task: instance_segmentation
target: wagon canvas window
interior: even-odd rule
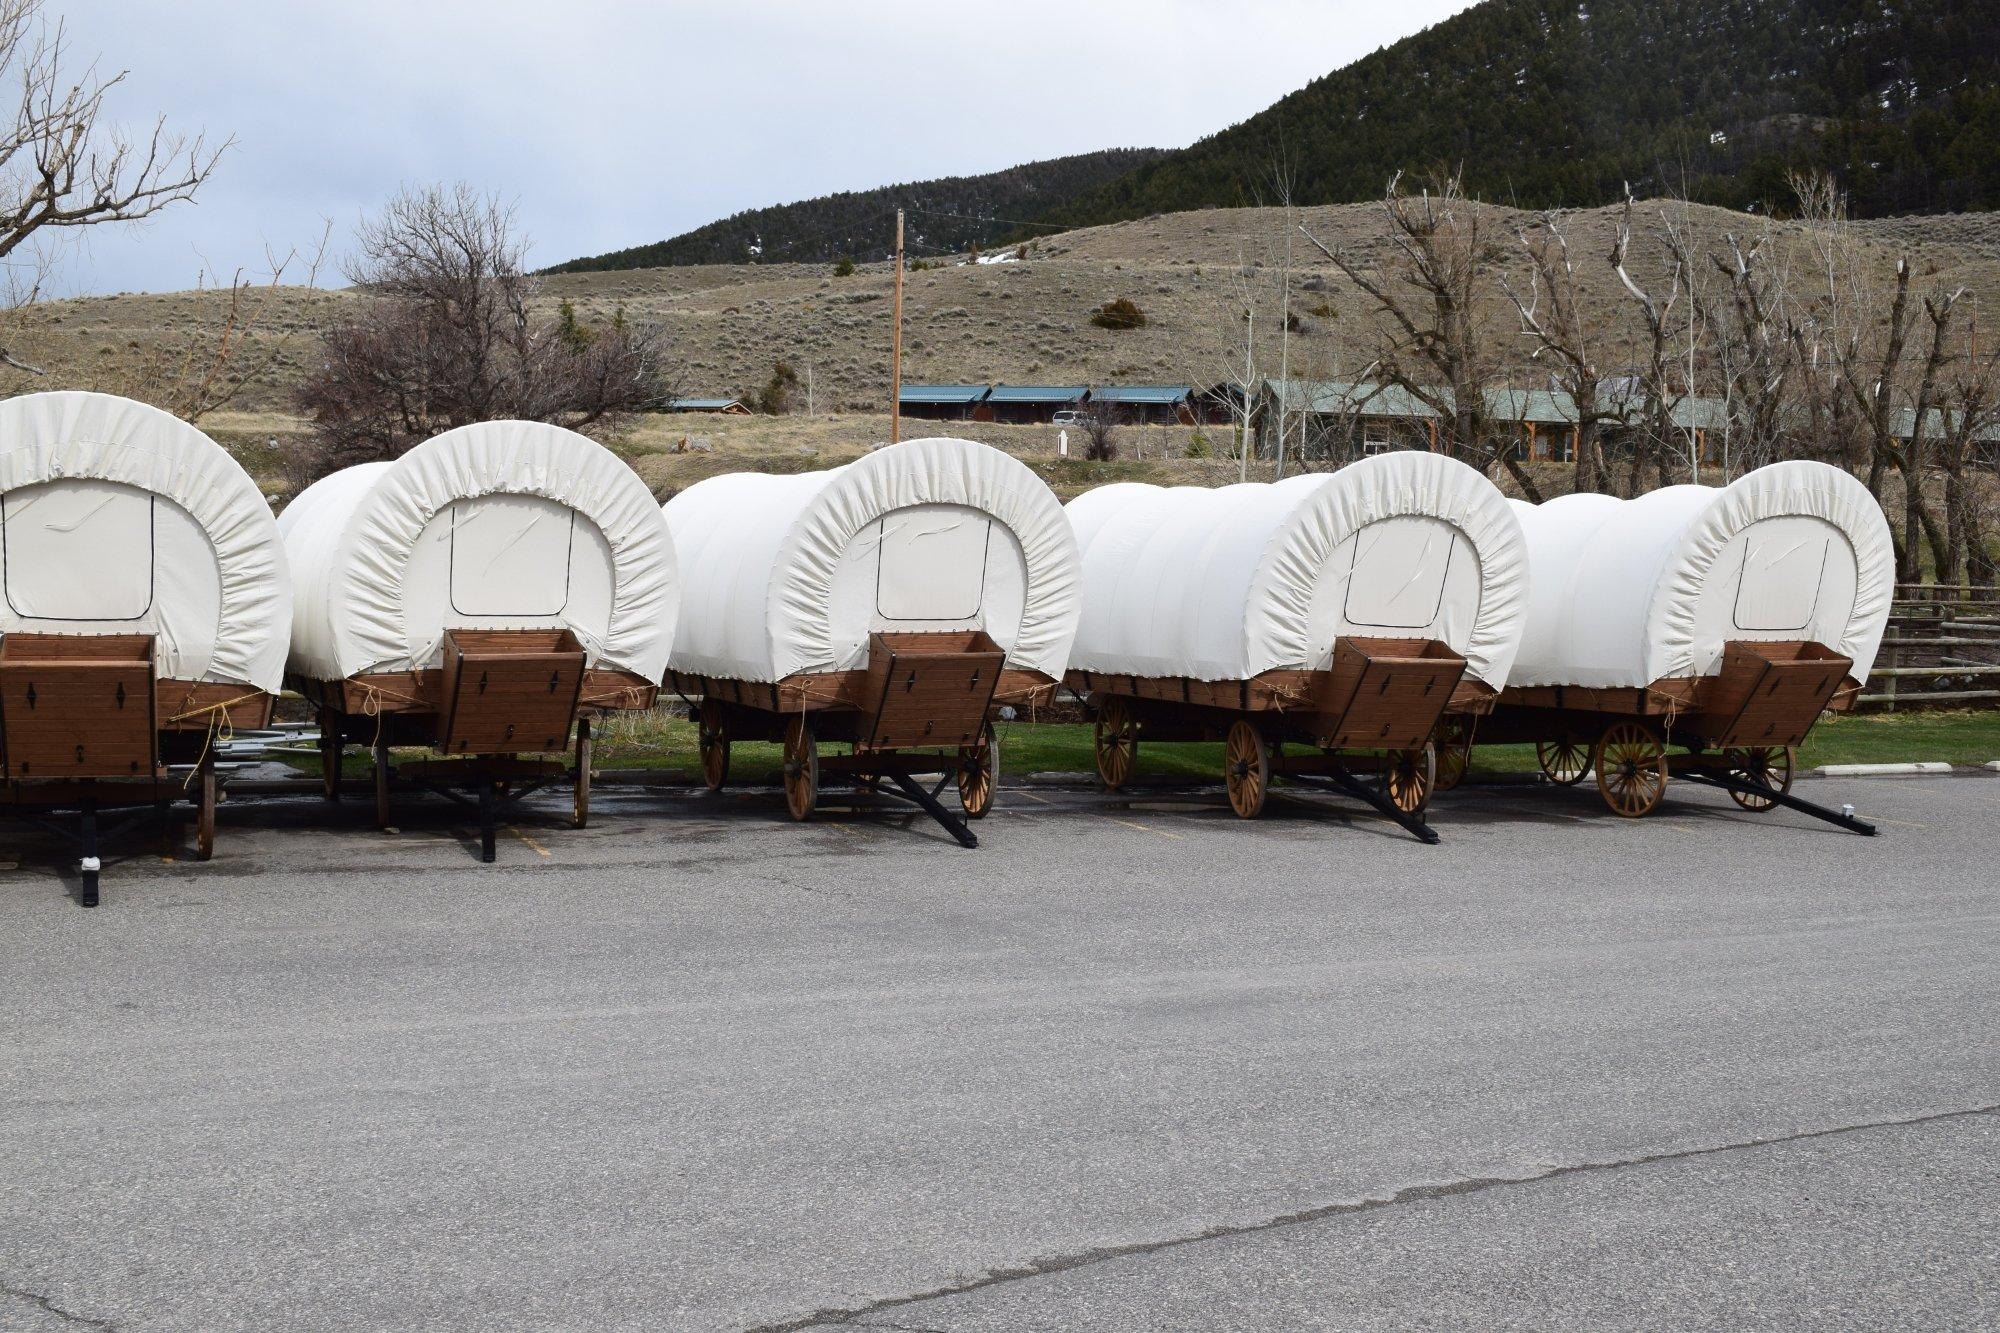
[[[0,498],[0,544],[4,544],[6,598],[13,613],[26,618],[77,621],[135,621],[144,617],[152,606],[154,570],[154,500],[150,494],[125,485],[95,480],[69,479],[16,489]]]
[[[538,497],[518,495],[492,495],[453,503],[450,533],[451,563],[450,591],[452,609],[460,615],[502,617],[554,616],[562,612],[568,599],[574,522],[572,509]]]
[[[973,511],[955,506],[925,506],[887,514],[879,523],[877,582],[877,615],[888,621],[960,621],[978,617],[982,607],[991,520]]]

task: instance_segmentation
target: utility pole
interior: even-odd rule
[[[900,399],[903,323],[904,217],[904,211],[899,207],[896,214],[893,303],[891,438],[892,444],[900,441]]]

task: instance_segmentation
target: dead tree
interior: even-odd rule
[[[1724,296],[1706,303],[1705,317],[1712,331],[1715,357],[1723,382],[1727,430],[1727,467],[1743,472],[1783,458],[1794,347],[1785,318],[1783,277],[1773,268],[1766,247],[1769,231],[1745,245],[1733,234],[1724,233],[1726,252],[1709,256],[1725,284]]]
[[[1486,395],[1491,370],[1481,337],[1482,302],[1492,281],[1492,257],[1483,239],[1477,208],[1464,196],[1458,174],[1439,176],[1435,194],[1427,188],[1414,197],[1400,191],[1400,174],[1390,182],[1383,203],[1399,265],[1393,274],[1377,278],[1359,260],[1329,248],[1301,226],[1300,233],[1366,295],[1390,327],[1378,359],[1384,377],[1435,413],[1441,428],[1440,448],[1490,473],[1496,465],[1505,468],[1528,499],[1539,502],[1542,494],[1522,464],[1515,440],[1496,438],[1488,418]]]
[[[21,93],[11,122],[0,116],[0,259],[41,272],[51,260],[47,242],[103,224],[141,220],[192,197],[209,178],[230,142],[211,147],[201,135],[171,133],[163,120],[156,120],[147,133],[127,134],[103,115],[107,95],[126,78],[124,71],[104,79],[88,68],[80,79],[65,73],[66,40],[62,26],[44,19],[42,0],[0,0],[0,77],[18,83]],[[40,292],[39,282],[27,282],[12,291],[15,305],[31,304]],[[0,363],[37,375],[45,372],[15,358],[11,349],[0,345]]]
[[[132,379],[131,394],[192,423],[235,402],[249,386],[259,383],[292,350],[298,331],[279,319],[286,302],[297,298],[294,289],[315,289],[330,233],[330,224],[311,248],[268,254],[265,272],[254,279],[239,268],[226,289],[199,284],[204,301],[187,332],[176,341],[153,350],[141,362]]]
[[[1673,218],[1663,213],[1657,235],[1668,273],[1664,294],[1656,295],[1638,283],[1629,266],[1634,199],[1628,188],[1609,262],[1624,288],[1639,309],[1645,336],[1643,361],[1639,369],[1640,391],[1636,417],[1627,421],[1633,445],[1625,493],[1637,495],[1649,468],[1656,470],[1658,485],[1669,484],[1669,449],[1676,441],[1675,408],[1692,395],[1693,386],[1684,377],[1677,379],[1679,352],[1675,343],[1679,336],[1675,308],[1683,299],[1691,303],[1694,295],[1685,288],[1693,269],[1688,238]],[[1699,457],[1692,423],[1687,429],[1690,460]],[[1690,466],[1690,480],[1698,474],[1698,463]]]
[[[326,333],[321,364],[298,388],[296,403],[315,425],[323,469],[396,456],[436,433],[474,422],[506,418],[551,422],[576,430],[652,406],[666,396],[659,334],[631,326],[620,313],[607,324],[592,327],[545,316],[531,308],[537,286],[525,267],[525,246],[515,235],[511,208],[462,186],[406,190],[359,230],[359,250],[347,273],[361,293],[356,317]]]
[[[1550,380],[1570,397],[1576,417],[1577,438],[1573,466],[1572,491],[1597,491],[1607,478],[1602,449],[1602,430],[1623,420],[1622,404],[1613,404],[1604,392],[1604,376],[1597,362],[1589,320],[1581,308],[1581,295],[1567,237],[1557,217],[1547,214],[1533,227],[1516,234],[1529,263],[1529,291],[1524,297],[1503,277],[1500,284],[1515,307],[1523,331],[1533,342],[1529,363],[1547,366]]]
[[[1092,399],[1080,412],[1079,428],[1085,440],[1085,458],[1091,461],[1112,461],[1119,455],[1116,433],[1119,422],[1115,407],[1110,403]]]

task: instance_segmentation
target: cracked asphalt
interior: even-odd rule
[[[1862,840],[1786,812],[1746,816],[1719,793],[1679,789],[1656,819],[1617,821],[1588,793],[1513,786],[1442,797],[1430,849],[1339,798],[1282,801],[1258,824],[1236,822],[1211,790],[1116,801],[1078,790],[1005,789],[974,853],[903,817],[839,815],[793,827],[774,793],[603,792],[588,831],[524,815],[481,867],[455,808],[413,798],[397,835],[370,831],[360,802],[227,805],[213,863],[163,862],[143,838],[106,875],[104,908],[77,909],[44,841],[0,874],[0,1329],[721,1329],[1991,1327],[2000,1322],[2000,879],[1993,850],[2000,778],[1814,780],[1800,793],[1880,821],[1884,837]]]

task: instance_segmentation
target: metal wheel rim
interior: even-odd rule
[[[1261,812],[1268,788],[1269,774],[1269,752],[1258,729],[1250,722],[1238,721],[1232,725],[1225,745],[1225,778],[1230,804],[1240,818],[1254,818]]]
[[[1122,700],[1114,698],[1106,701],[1099,711],[1094,730],[1095,755],[1100,778],[1106,787],[1116,790],[1128,780],[1136,761],[1137,725],[1128,706]]]
[[[982,819],[991,808],[997,779],[997,739],[991,724],[983,725],[979,744],[961,748],[957,784],[962,810],[968,819]]]
[[[1625,818],[1640,818],[1656,809],[1663,797],[1667,779],[1665,748],[1651,732],[1635,724],[1617,724],[1608,730],[1597,748],[1596,765],[1600,792],[1612,810]]]
[[[705,784],[710,791],[720,790],[727,780],[730,758],[730,745],[721,708],[712,700],[704,700],[698,715],[698,742],[701,766]]]
[[[1794,755],[1791,747],[1758,746],[1732,749],[1726,753],[1732,772],[1782,793],[1790,792],[1794,775]],[[1769,798],[1731,790],[1730,796],[1740,807],[1752,812],[1765,812],[1775,807],[1777,802]]]
[[[809,817],[815,804],[818,782],[818,767],[816,737],[803,718],[795,718],[788,724],[785,743],[784,784],[789,812],[795,821],[804,821]]]
[[[1543,773],[1550,781],[1563,786],[1576,786],[1592,769],[1590,749],[1572,737],[1565,736],[1554,741],[1536,741],[1537,759]]]

